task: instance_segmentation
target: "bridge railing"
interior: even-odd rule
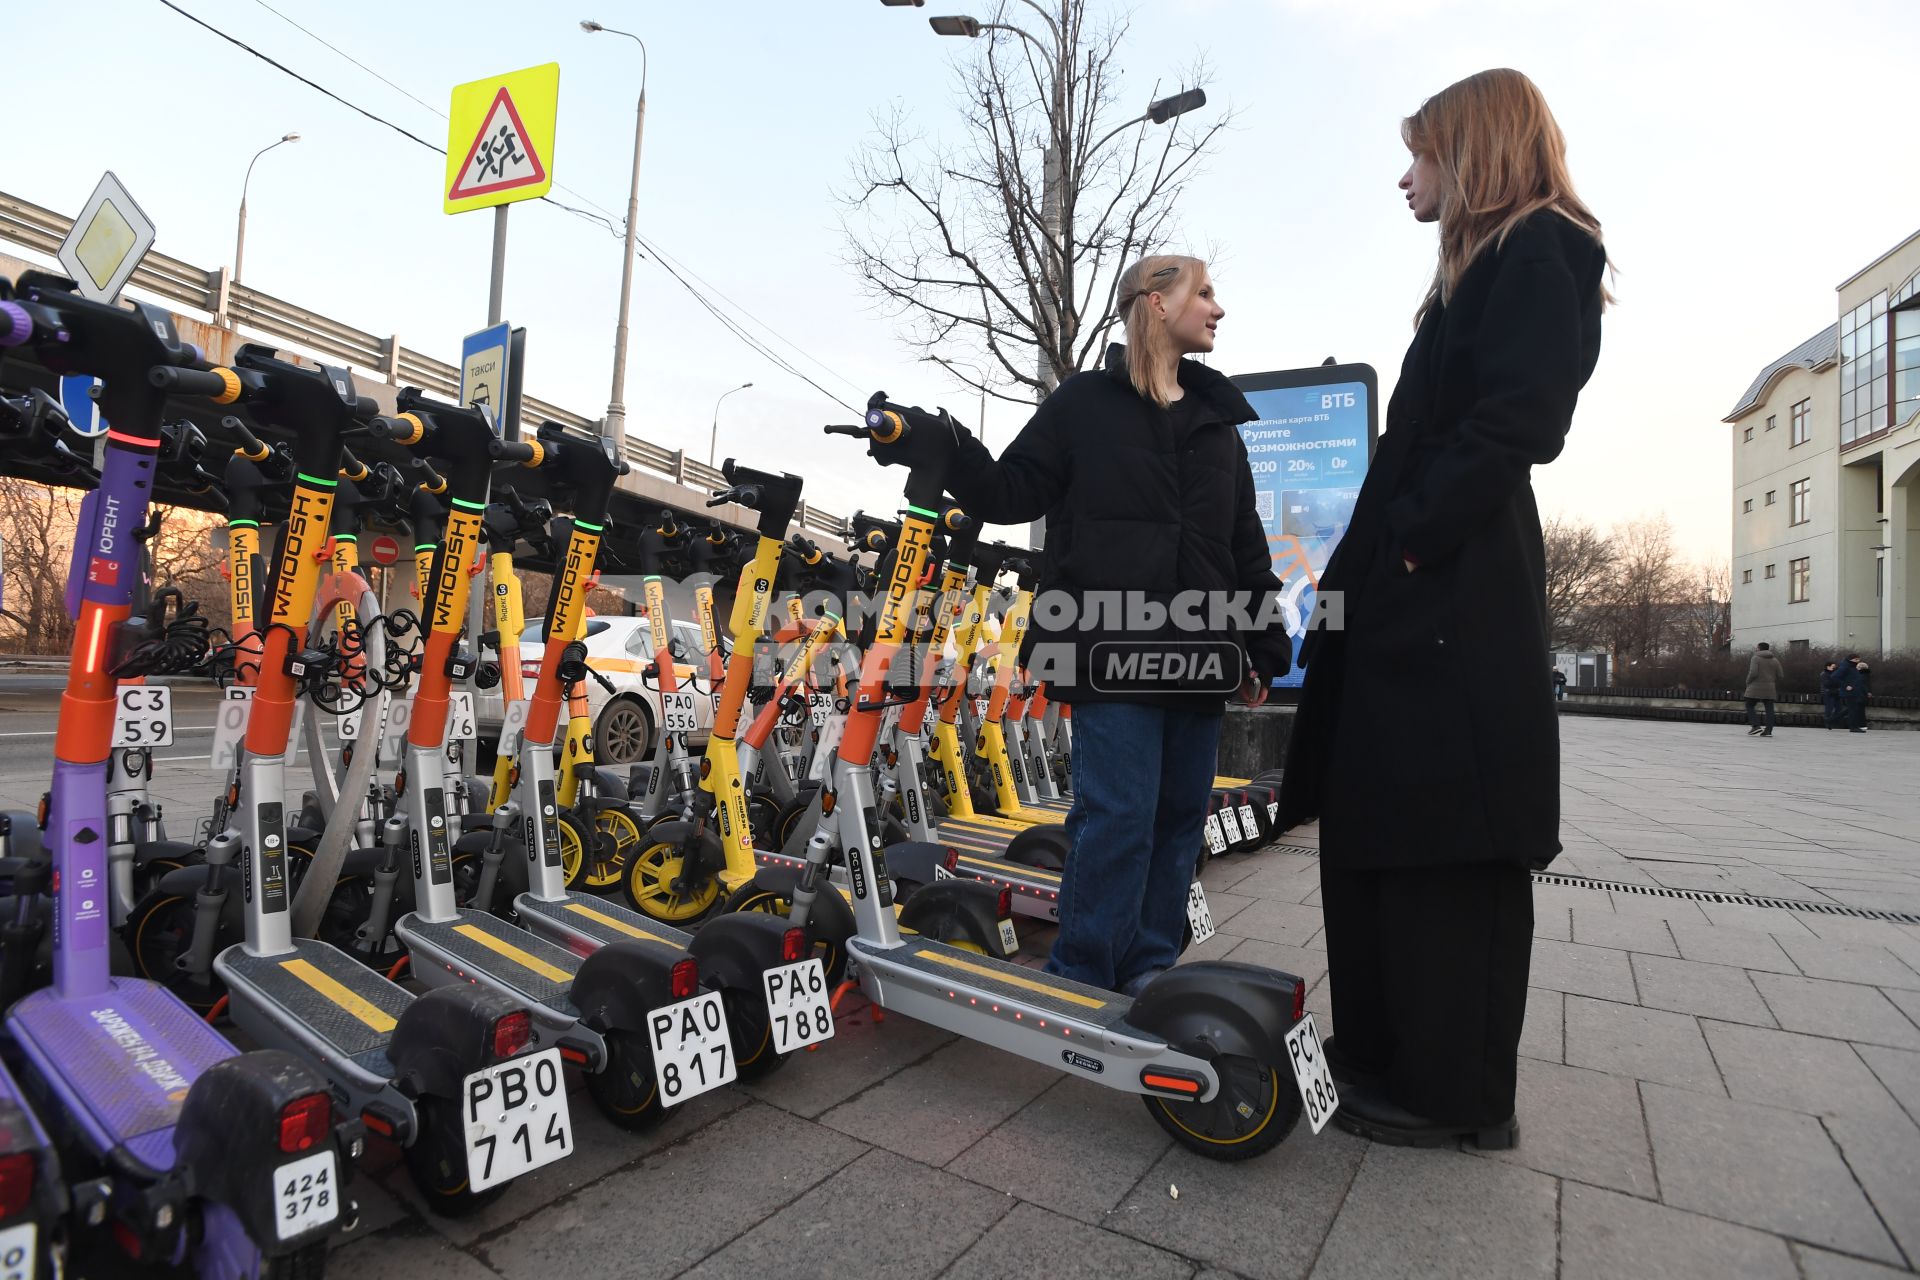
[[[383,379],[392,386],[411,385],[444,397],[458,396],[459,372],[457,366],[402,346],[396,334],[384,337],[353,327],[231,279],[225,267],[210,272],[159,252],[149,252],[131,276],[130,285],[168,301],[210,314],[216,324],[226,323],[303,349]],[[0,191],[0,238],[53,258],[71,228],[71,218]],[[694,489],[716,490],[726,485],[720,469],[629,434],[623,442],[624,457],[637,467]],[[547,419],[572,429],[597,433],[601,421],[530,396],[523,396],[523,416],[531,420]],[[845,532],[842,518],[802,503],[795,520],[803,527],[838,538]]]

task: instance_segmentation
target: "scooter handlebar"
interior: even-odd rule
[[[231,371],[221,368],[202,370],[162,365],[149,370],[149,381],[156,388],[174,393],[213,399],[222,403],[229,403],[238,397],[240,386],[239,379]]]
[[[537,466],[544,452],[528,441],[507,441],[495,440],[488,447],[490,456],[496,461],[515,462]]]

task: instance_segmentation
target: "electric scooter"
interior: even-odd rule
[[[329,944],[293,935],[290,916],[293,896],[284,805],[296,701],[336,675],[336,656],[314,649],[307,642],[346,432],[373,418],[377,406],[359,395],[344,368],[297,365],[258,345],[242,346],[232,369],[176,380],[181,391],[247,404],[254,415],[295,439],[295,485],[276,560],[257,683],[230,809],[238,823],[209,842],[208,862],[240,865],[245,902],[245,940],[219,952],[211,966],[230,994],[232,1019],[254,1040],[296,1053],[320,1070],[350,1113],[403,1148],[408,1169],[428,1206],[451,1217],[472,1212],[499,1193],[510,1178],[571,1153],[571,1136],[558,1054],[522,1054],[533,1041],[531,1017],[522,1003],[469,986],[415,997]]]
[[[1211,1159],[1243,1159],[1269,1150],[1291,1131],[1301,1112],[1301,1098],[1285,1077],[1295,1058],[1294,1033],[1311,1036],[1311,1020],[1303,1021],[1306,984],[1296,977],[1259,966],[1203,961],[1162,972],[1133,999],[923,938],[903,938],[891,908],[894,887],[878,840],[871,758],[882,715],[888,668],[908,636],[907,604],[926,561],[952,451],[953,426],[945,417],[890,404],[883,393],[873,396],[863,425],[826,430],[866,439],[877,462],[908,467],[905,519],[873,645],[866,654],[857,697],[834,762],[831,805],[808,844],[808,865],[795,886],[792,905],[795,922],[804,924],[816,902],[839,896],[825,891],[832,858],[844,856],[853,889],[857,932],[845,943],[860,985],[872,1003],[1122,1091],[1140,1094],[1153,1117],[1180,1145]]]
[[[500,442],[486,408],[442,405],[407,387],[398,395],[399,416],[373,422],[375,435],[444,461],[450,510],[424,613],[429,626],[408,733],[402,811],[388,820],[384,836],[389,846],[407,848],[416,868],[416,909],[394,925],[417,979],[440,990],[479,987],[531,1007],[536,1034],[559,1058],[584,1068],[595,1104],[616,1126],[638,1128],[660,1122],[666,1108],[738,1077],[720,996],[700,989],[700,962],[657,938],[628,936],[583,956],[487,912],[458,906],[453,885],[444,747],[449,692],[473,664],[472,654],[459,645],[491,476],[491,458],[539,465],[547,447],[542,441]],[[558,870],[557,810],[549,774],[530,791],[517,784],[527,849]],[[529,708],[528,736],[552,741],[558,666],[545,694]],[[560,582],[579,575],[577,562],[561,565]],[[609,492],[618,460],[604,454]],[[598,530],[577,530],[594,547]],[[562,650],[551,645],[548,658],[557,665]],[[570,543],[570,559],[582,553]]]
[[[242,1054],[161,985],[110,975],[105,785],[119,681],[181,657],[173,646],[137,643],[125,630],[142,566],[137,530],[147,523],[166,389],[183,381],[227,386],[220,374],[200,371],[199,353],[178,341],[168,313],[138,301],[129,309],[81,298],[67,281],[32,271],[12,291],[0,283],[0,347],[28,348],[48,371],[94,375],[107,428],[99,485],[82,505],[67,598],[78,623],[60,715],[45,832],[54,871],[54,982],[16,1002],[6,1019],[25,1089],[55,1133],[77,1220],[92,1228],[110,1224],[119,1248],[136,1261],[168,1267],[190,1261],[201,1276],[318,1276],[324,1268],[327,1237],[354,1218],[342,1188],[341,1150],[358,1154],[359,1124],[350,1116],[338,1127],[323,1078],[290,1055],[269,1050]]]

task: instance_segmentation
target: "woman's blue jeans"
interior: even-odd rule
[[[1201,848],[1222,722],[1221,712],[1195,713],[1127,703],[1087,703],[1073,708],[1073,802],[1065,823],[1070,845],[1061,892],[1058,934],[1046,967],[1049,972],[1099,988],[1117,990],[1176,963],[1184,937],[1188,890]]]

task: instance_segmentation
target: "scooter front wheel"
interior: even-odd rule
[[[1240,1161],[1266,1153],[1287,1137],[1298,1122],[1303,1107],[1297,1091],[1276,1067],[1246,1057],[1224,1056],[1213,1063],[1221,1085],[1214,1098],[1206,1102],[1177,1101],[1153,1094],[1142,1098],[1156,1122],[1180,1145],[1200,1156],[1219,1161]]]
[[[223,982],[210,970],[201,976],[175,963],[191,950],[197,905],[192,897],[155,892],[136,905],[124,927],[124,938],[139,977],[161,984],[198,1013],[208,1013],[226,993]],[[224,919],[216,929],[213,953],[217,953],[239,939]]]
[[[561,813],[559,820],[563,888],[572,891],[578,888],[587,867],[586,848],[590,840],[570,813]]]
[[[585,889],[602,894],[619,886],[628,859],[644,842],[643,832],[631,814],[622,809],[609,807],[601,810],[594,817],[594,835],[582,877]]]
[[[615,1126],[631,1131],[650,1128],[664,1119],[665,1114],[655,1077],[653,1058],[643,1034],[611,1030],[604,1036],[609,1058],[603,1069],[587,1077],[589,1093],[598,1108]]]
[[[699,860],[713,866],[723,861],[719,841],[711,832],[704,833],[695,847],[690,827],[683,823],[665,823],[651,829],[643,846],[627,861],[622,880],[630,906],[653,920],[675,925],[700,918],[712,909],[719,897],[719,880],[709,873],[692,871],[687,867],[689,849],[698,848]]]
[[[467,1162],[467,1153],[460,1104],[455,1100],[427,1094],[416,1101],[416,1130],[414,1141],[405,1148],[404,1155],[409,1174],[429,1209],[446,1218],[464,1218],[477,1212],[502,1194],[509,1183],[502,1183],[477,1192],[472,1189]]]

